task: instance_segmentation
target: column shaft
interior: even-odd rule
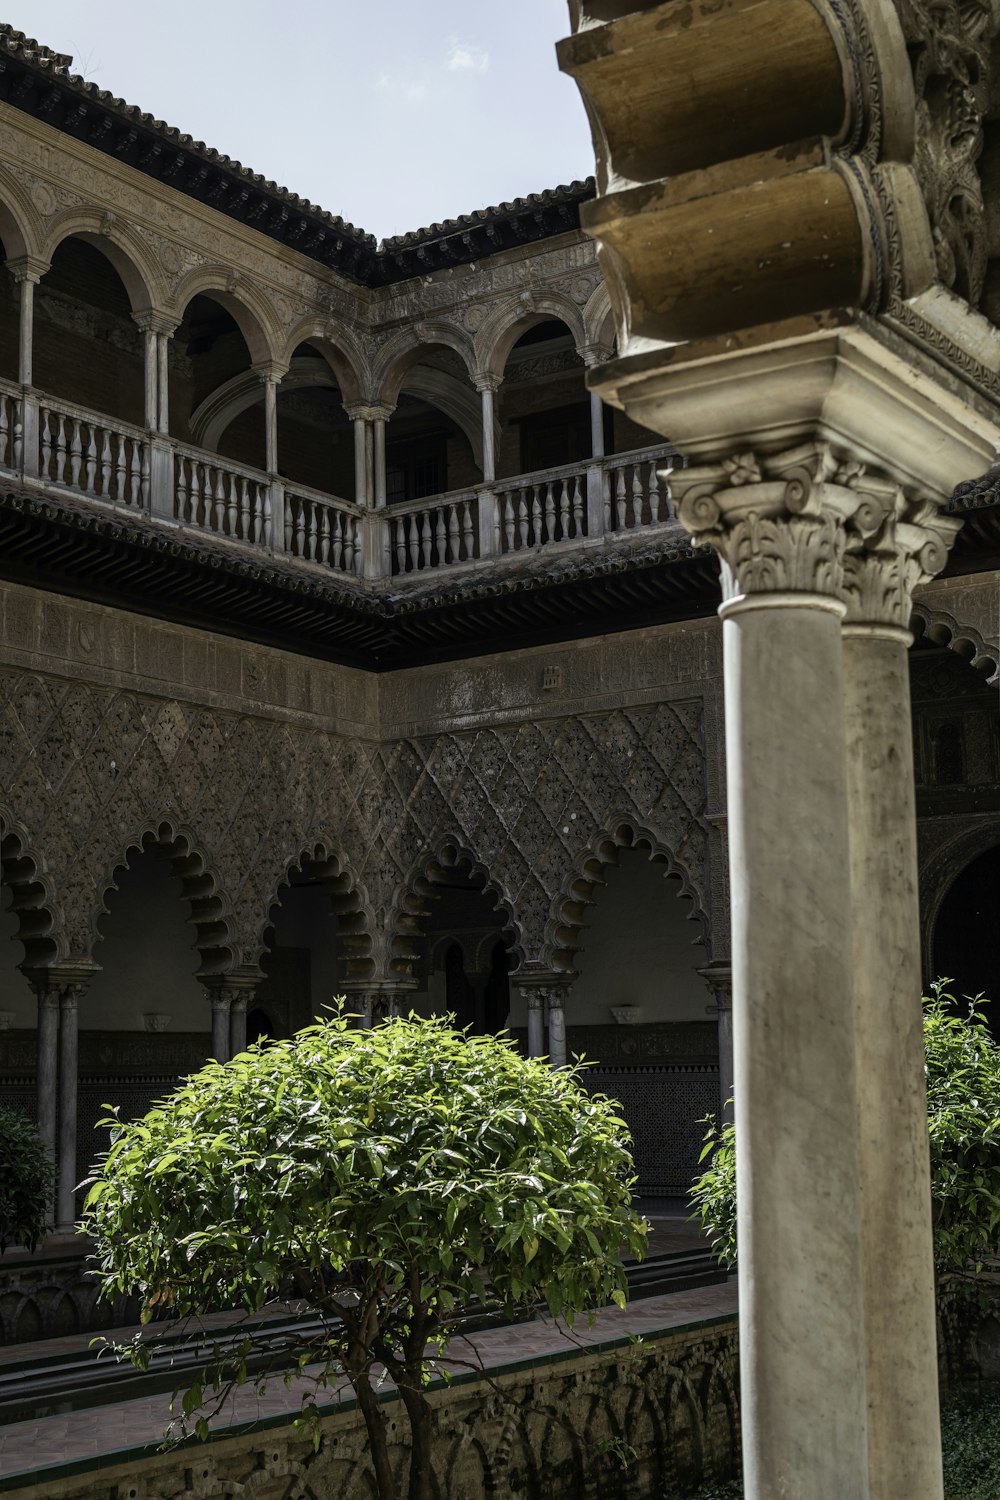
[[[53,987],[41,982],[36,985],[38,1005],[37,1054],[37,1077],[36,1084],[38,1128],[41,1139],[56,1159],[58,1076],[59,996]]]
[[[722,608],[725,672],[726,738],[732,907],[735,1104],[737,1151],[742,1416],[746,1500],[775,1500],[784,1495],[820,1500],[865,1500],[867,1493],[865,1371],[850,919],[840,605],[815,594],[739,597]]]
[[[212,1010],[212,1056],[222,1064],[229,1060],[230,1032],[230,997],[226,989],[214,988],[209,991]]]
[[[265,423],[266,467],[268,474],[276,474],[278,462],[277,440],[277,381],[272,377],[267,375],[264,379],[265,391]]]
[[[237,990],[232,993],[230,1004],[230,1017],[229,1056],[233,1057],[246,1050],[248,1040],[247,1033],[247,1013],[250,996],[247,992]],[[252,1040],[257,1041],[255,1036]]]
[[[367,503],[366,470],[367,466],[366,461],[367,446],[366,433],[367,423],[363,417],[357,416],[352,418],[354,434],[355,498],[357,504],[364,507]]]
[[[495,479],[495,443],[494,390],[491,385],[485,385],[481,388],[483,452],[483,475],[484,483],[493,483]]]
[[[386,504],[386,421],[384,417],[375,417],[373,424],[374,460],[374,503],[376,508],[384,508]]]
[[[592,457],[601,458],[605,455],[603,404],[601,397],[595,390],[590,393],[591,418]]]
[[[31,275],[23,274],[20,279],[19,336],[19,381],[22,386],[29,387],[33,384],[33,297],[35,282]]]
[[[169,432],[169,342],[171,335],[165,332],[161,332],[157,335],[158,355],[157,399],[157,414],[156,425],[158,432],[165,435]]]
[[[891,626],[847,625],[844,634],[850,866],[853,891],[853,955],[860,1127],[862,1232],[864,1241],[871,1500],[911,1496],[940,1500],[942,1490],[931,1213],[928,1135],[924,1078],[915,807],[907,647],[909,633]]]
[[[144,423],[148,431],[158,431],[158,396],[159,336],[153,328],[146,326],[143,331],[144,335]]]
[[[78,1076],[78,986],[70,984],[62,987],[60,997],[58,1171],[56,1224],[63,1229],[71,1229],[76,1219],[75,1189],[77,1181],[77,1098]]]
[[[528,1056],[537,1058],[543,1056],[545,1052],[544,1017],[542,997],[536,990],[528,990],[527,998]]]
[[[563,1006],[564,996],[561,990],[549,991],[548,1006],[548,1047],[550,1064],[554,1069],[565,1066],[567,1059],[567,1051],[565,1013]]]

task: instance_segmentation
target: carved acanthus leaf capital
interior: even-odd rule
[[[847,609],[846,624],[885,625],[907,630],[912,610],[913,589],[937,575],[943,568],[961,522],[938,511],[933,502],[908,499],[900,489],[895,490],[892,501],[872,523],[876,497],[870,497],[870,505],[859,507],[849,526],[844,561],[843,596]]]

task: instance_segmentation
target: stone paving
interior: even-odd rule
[[[471,1365],[494,1371],[529,1361],[548,1360],[584,1348],[634,1335],[646,1336],[668,1329],[736,1314],[736,1278],[724,1283],[635,1301],[623,1312],[611,1307],[599,1313],[590,1328],[582,1320],[572,1332],[542,1316],[523,1324],[483,1330],[468,1338],[455,1340],[451,1348],[452,1361],[458,1371]],[[123,1450],[155,1452],[170,1418],[168,1393],[150,1396],[0,1427],[0,1493],[32,1487],[31,1472],[61,1464],[76,1465]],[[294,1383],[289,1390],[276,1378],[260,1398],[249,1388],[236,1393],[212,1425],[217,1433],[231,1425],[295,1415],[306,1383]],[[657,1219],[653,1253],[695,1245],[700,1237],[686,1223]],[[4,1350],[0,1365],[29,1357],[33,1351],[48,1357],[81,1349],[88,1340],[77,1337]],[[339,1390],[326,1392],[322,1405],[339,1399]]]

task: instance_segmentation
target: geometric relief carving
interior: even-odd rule
[[[510,911],[525,963],[553,963],[550,920],[559,892],[601,830],[625,820],[647,829],[677,859],[699,910],[706,911],[707,835],[700,699],[379,743],[346,738],[263,718],[7,669],[0,673],[0,817],[45,872],[51,933],[59,959],[91,955],[104,898],[131,846],[163,839],[183,879],[210,968],[256,967],[270,910],[290,866],[315,850],[337,852],[341,889],[347,876],[373,941],[375,924],[397,930],[401,902],[426,858],[449,843],[470,852]],[[384,971],[370,977],[391,979],[391,940],[371,945]]]

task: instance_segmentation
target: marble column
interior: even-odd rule
[[[60,1003],[58,990],[44,976],[31,980],[38,1002],[36,1095],[38,1130],[41,1138],[55,1161],[58,1111],[58,1046]]]
[[[732,1015],[732,972],[729,964],[719,963],[698,969],[699,976],[703,978],[715,1001],[706,1011],[717,1018],[718,1030],[720,1084],[720,1119],[731,1123],[734,1117],[733,1104],[734,1070]]]
[[[832,466],[821,444],[762,460],[746,452],[687,478],[678,513],[689,532],[718,551],[722,562],[728,818],[731,880],[734,1073],[740,1272],[740,1348],[745,1485],[752,1500],[807,1496],[812,1500],[868,1500],[868,1466],[862,1254],[843,673],[841,571],[846,519],[859,502],[846,486],[821,482]]]
[[[205,983],[205,990],[211,1006],[212,1016],[212,1046],[211,1055],[217,1062],[224,1063],[228,1061],[230,1056],[230,1038],[231,1030],[230,1011],[232,992],[224,983]]]
[[[853,923],[852,944],[856,1020],[871,1500],[893,1500],[903,1494],[941,1500],[942,1478],[937,1381],[927,1378],[937,1359],[927,1117],[924,1085],[917,848],[908,657],[912,587],[940,571],[959,522],[904,501],[896,488],[873,494],[851,530],[845,564],[844,672]]]
[[[524,991],[527,1003],[528,1056],[536,1058],[543,1056],[545,1052],[545,1033],[543,997],[537,988],[533,987]]]
[[[345,405],[344,409],[352,422],[354,446],[354,457],[355,503],[360,507],[366,507],[368,503],[368,492],[367,481],[368,471],[367,408]]]
[[[484,484],[493,484],[496,473],[495,437],[495,394],[502,382],[502,376],[484,372],[476,375],[474,384],[481,395],[482,415],[483,477]]]
[[[85,985],[70,983],[60,988],[58,1166],[56,1216],[56,1227],[67,1232],[72,1230],[76,1220],[78,1058],[78,1005],[86,989]]]
[[[374,507],[378,509],[384,508],[387,501],[386,450],[386,424],[394,409],[387,406],[372,407],[372,430],[374,458],[373,463]]]
[[[33,294],[42,274],[39,269],[22,265],[12,269],[13,276],[20,289],[19,302],[19,336],[18,379],[22,387],[29,388],[33,385]]]
[[[233,1057],[246,1050],[248,1041],[247,1030],[247,1016],[248,1006],[253,997],[253,990],[233,987],[231,991],[229,1014],[230,1024],[229,1047],[229,1056]],[[250,1040],[256,1041],[256,1036]]]
[[[151,432],[159,430],[158,388],[159,384],[159,335],[147,315],[136,317],[136,321],[143,334],[144,354],[144,427]]]
[[[267,473],[272,476],[277,474],[278,458],[277,413],[277,380],[274,374],[266,373],[261,376],[265,390],[265,433],[266,455],[265,465]]]
[[[540,989],[540,997],[544,1002],[547,1019],[549,1064],[553,1068],[565,1067],[567,1060],[567,1047],[565,1009],[564,1008],[568,988],[564,985],[549,985]]]
[[[76,1219],[77,1152],[78,1034],[78,1006],[86,992],[93,965],[83,964],[49,969],[24,971],[38,999],[38,1059],[37,1090],[39,1135],[53,1156],[56,1172],[55,1199],[53,1206],[53,1221],[60,1231],[71,1232]]]
[[[159,435],[167,435],[169,431],[169,344],[174,330],[162,326],[157,335],[158,366],[156,428]]]

